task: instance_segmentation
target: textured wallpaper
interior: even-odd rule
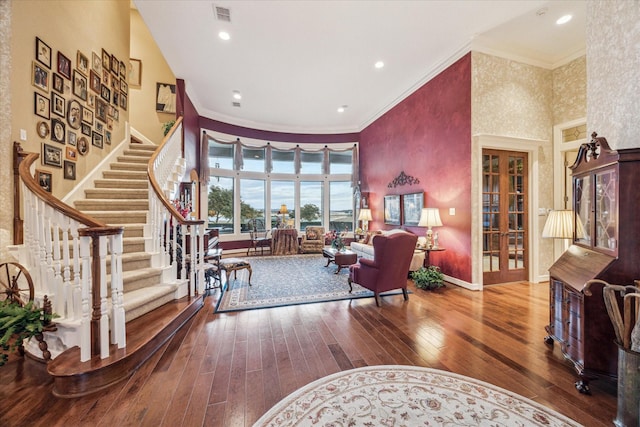
[[[551,140],[553,119],[552,102],[552,71],[541,68],[476,52],[472,53],[472,133],[497,135],[526,138]]]
[[[0,211],[0,236],[12,235],[13,204],[12,175],[12,160],[11,122],[11,92],[10,88],[11,62],[11,1],[0,1],[0,95],[0,125],[0,159],[3,159],[3,165],[0,169],[0,206],[4,207]],[[5,238],[0,238],[0,251],[5,244]],[[8,234],[1,231],[7,230]]]
[[[553,112],[553,124],[559,124],[580,118],[586,117],[587,103],[587,87],[586,64],[586,56],[583,56],[553,70],[553,100],[552,104]]]
[[[483,134],[545,140],[550,141],[541,148],[538,154],[539,180],[533,185],[537,192],[540,207],[553,208],[553,151],[552,147],[553,113],[553,73],[549,70],[473,51],[472,58],[472,135]],[[553,263],[553,241],[530,235],[530,239],[538,238],[540,243],[538,256],[539,268],[534,274],[541,276],[548,274],[548,267]],[[532,220],[538,221],[539,231],[543,228],[546,217],[536,215]],[[569,105],[562,109],[569,110],[573,108]],[[474,156],[473,161],[479,159]]]
[[[627,0],[595,0],[587,2],[587,56],[589,60],[587,64],[588,75],[587,96],[588,100],[587,121],[589,134],[594,130],[601,136],[605,137],[612,149],[633,148],[640,147],[640,121],[638,117],[640,110],[640,2]]]

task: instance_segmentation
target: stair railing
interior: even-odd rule
[[[60,316],[55,323],[79,326],[79,338],[67,337],[70,342],[64,342],[70,347],[76,345],[80,346],[80,361],[84,362],[97,355],[104,359],[109,356],[109,342],[123,349],[126,345],[125,315],[123,306],[122,245],[123,227],[110,227],[65,204],[43,188],[35,176],[35,163],[40,154],[23,152],[16,141],[14,145],[14,157],[20,153],[21,160],[18,169],[21,182],[19,188],[23,195],[24,232],[21,260],[32,276],[36,293],[40,297],[47,295],[53,305],[53,311]],[[110,256],[111,266],[111,288],[112,308],[108,310],[107,260]]]
[[[205,221],[188,219],[181,214],[169,199],[171,195],[163,188],[168,188],[169,182],[175,167],[176,160],[183,157],[182,150],[182,118],[180,117],[165,137],[162,142],[149,161],[148,171],[149,179],[149,214],[147,220],[147,224],[150,229],[152,238],[151,245],[154,252],[159,254],[160,267],[169,267],[177,279],[184,280],[188,277],[189,287],[189,295],[196,295],[204,293],[204,243]]]

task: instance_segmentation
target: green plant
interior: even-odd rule
[[[163,123],[162,126],[163,131],[163,135],[166,136],[174,125],[176,121],[177,120],[171,120],[171,121]]]
[[[444,286],[444,276],[440,270],[438,266],[430,266],[426,268],[422,267],[418,270],[411,273],[411,277],[414,281],[417,287],[421,289],[425,289],[429,290],[436,289],[440,288]]]
[[[22,346],[23,341],[42,333],[51,323],[52,319],[57,316],[35,306],[33,301],[30,301],[24,306],[9,300],[0,301],[0,366],[4,365],[8,358],[8,354],[12,352],[17,348]]]

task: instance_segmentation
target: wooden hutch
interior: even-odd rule
[[[597,378],[616,379],[618,347],[615,342],[615,333],[605,307],[602,292],[603,285],[592,285],[585,289],[585,283],[591,279],[600,279],[612,284],[631,285],[635,279],[640,279],[640,149],[611,150],[605,138],[599,137],[593,132],[591,141],[581,145],[576,162],[571,168],[573,172],[574,218],[574,234],[573,243],[550,268],[550,324],[545,328],[549,335],[544,340],[552,346],[554,341],[558,342],[565,357],[572,362],[580,378],[575,385],[581,393],[590,394],[589,380]]]

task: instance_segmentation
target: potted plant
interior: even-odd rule
[[[175,124],[176,120],[171,120],[171,121],[163,123],[162,126],[164,136],[166,136],[169,132],[173,126]]]
[[[23,306],[18,303],[8,299],[0,302],[0,366],[4,365],[8,359],[8,355],[15,350],[22,348],[23,341],[35,337],[38,341],[42,341],[42,331],[54,330],[55,326],[51,323],[52,319],[58,316],[51,314],[50,305],[45,296],[45,308],[38,308],[32,300]]]
[[[423,267],[411,273],[411,277],[414,281],[417,287],[421,289],[431,290],[440,288],[444,286],[444,276],[440,270],[440,268],[436,266],[430,266],[426,268]]]

